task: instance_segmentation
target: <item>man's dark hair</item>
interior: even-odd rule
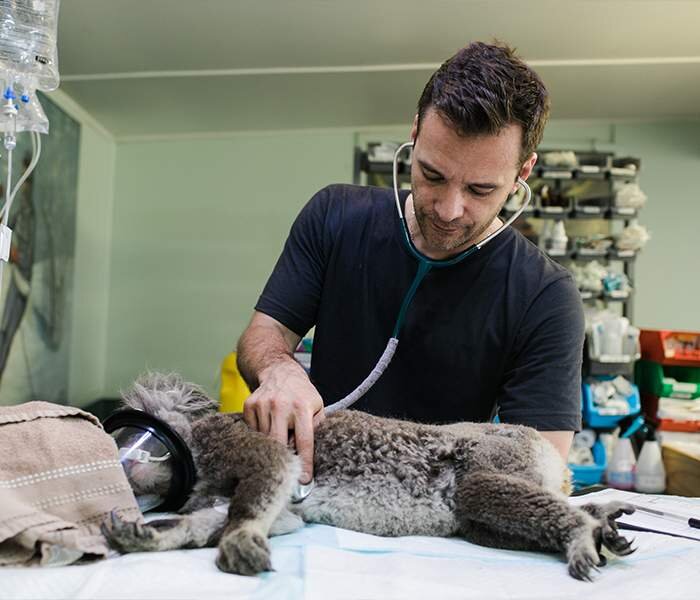
[[[550,102],[547,90],[538,75],[517,56],[514,49],[500,43],[490,45],[480,42],[475,42],[462,49],[444,63],[431,77],[424,89],[418,104],[418,132],[425,112],[431,107],[450,122],[461,135],[494,135],[510,124],[519,124],[523,131],[521,161],[525,161],[540,143],[549,113]]]

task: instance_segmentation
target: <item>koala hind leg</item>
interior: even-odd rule
[[[630,543],[619,535],[606,532],[610,522],[608,517],[616,518],[617,510],[609,512],[603,517],[570,505],[565,498],[548,491],[530,481],[516,476],[486,472],[459,475],[455,495],[455,511],[461,534],[469,540],[485,545],[515,549],[545,550],[564,553],[567,559],[569,573],[576,579],[591,580],[591,571],[604,563],[598,552],[602,544],[616,554],[627,554],[631,552]]]

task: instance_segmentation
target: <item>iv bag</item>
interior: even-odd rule
[[[60,0],[0,0],[0,72],[16,80],[5,82],[5,87],[11,87],[18,81],[24,80],[26,88],[47,91],[55,90],[59,84],[59,77],[57,51],[57,21]]]

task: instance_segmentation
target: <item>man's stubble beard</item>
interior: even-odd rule
[[[473,243],[480,238],[500,212],[502,206],[479,228],[461,226],[460,231],[453,234],[442,234],[431,227],[430,222],[435,222],[428,213],[421,209],[415,209],[415,195],[414,197],[414,212],[417,224],[421,234],[426,243],[431,249],[440,251],[449,252],[462,247],[469,243]]]

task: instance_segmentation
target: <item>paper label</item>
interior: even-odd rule
[[[10,252],[11,246],[12,230],[8,227],[0,223],[0,260],[7,262],[9,261]]]

